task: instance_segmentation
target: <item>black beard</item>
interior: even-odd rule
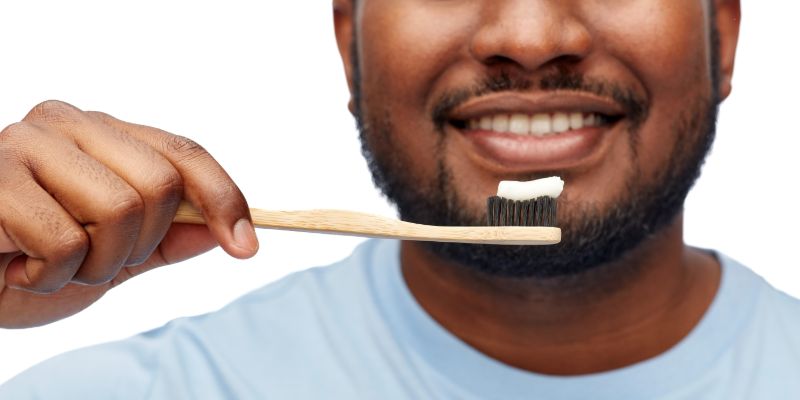
[[[676,137],[675,146],[670,152],[669,162],[653,178],[645,179],[638,169],[627,172],[627,189],[608,209],[600,210],[594,204],[559,202],[559,211],[570,210],[568,214],[559,214],[563,242],[550,246],[510,246],[425,242],[426,248],[438,257],[492,276],[516,278],[536,278],[540,279],[575,276],[618,259],[673,222],[681,211],[687,194],[699,176],[702,165],[714,139],[718,104],[718,61],[712,56],[712,98],[697,98],[690,102],[690,107],[664,132]],[[382,140],[384,148],[392,148],[393,127],[389,115],[377,116],[363,113],[358,58],[353,48],[355,114],[364,154],[376,185],[398,209],[401,219],[418,223],[448,226],[478,226],[486,224],[485,210],[478,214],[469,212],[453,187],[450,172],[441,157],[438,161],[435,184],[424,188],[409,179],[405,163],[391,151],[380,153],[370,140]],[[562,71],[539,82],[539,89],[568,89],[589,91],[611,97],[626,109],[631,151],[635,159],[639,124],[647,117],[647,103],[611,85],[586,84],[581,77]],[[468,92],[473,94],[495,91],[524,90],[531,87],[531,83],[502,75]],[[466,98],[457,94],[441,99],[432,119],[442,130],[440,116]],[[443,130],[437,151],[441,151],[444,145]],[[716,45],[716,34],[711,41]]]

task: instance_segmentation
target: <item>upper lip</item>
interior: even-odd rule
[[[447,117],[451,120],[464,121],[497,114],[528,114],[566,112],[597,113],[612,117],[618,117],[624,115],[624,110],[615,100],[586,92],[578,92],[563,91],[559,92],[517,93],[495,93],[482,96],[471,99],[453,109]]]

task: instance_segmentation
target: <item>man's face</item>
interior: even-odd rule
[[[549,276],[575,273],[614,259],[674,219],[711,143],[717,102],[729,92],[729,76],[720,76],[716,28],[711,5],[702,0],[573,1],[557,0],[359,0],[353,19],[354,32],[350,67],[355,109],[367,155],[378,184],[397,205],[403,219],[432,224],[480,225],[485,222],[485,199],[495,193],[499,181],[559,175],[567,182],[559,204],[559,222],[564,231],[563,243],[551,248],[431,244],[434,253],[489,272],[517,276]]]

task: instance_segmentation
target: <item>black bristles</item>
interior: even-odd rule
[[[488,197],[487,204],[488,226],[534,226],[555,227],[557,223],[556,215],[557,211],[557,199],[548,196],[544,196],[529,200],[523,201],[516,201],[496,196]]]

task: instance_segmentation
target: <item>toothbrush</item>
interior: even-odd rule
[[[429,241],[505,245],[550,245],[560,243],[562,230],[555,226],[556,199],[564,183],[559,178],[547,178],[543,180],[528,182],[501,182],[497,195],[488,199],[488,214],[490,226],[435,226],[412,223],[365,213],[343,210],[330,210],[276,211],[251,208],[250,212],[255,226],[259,228],[380,238],[420,241]],[[188,202],[182,202],[173,222],[182,223],[205,224],[201,212]]]

